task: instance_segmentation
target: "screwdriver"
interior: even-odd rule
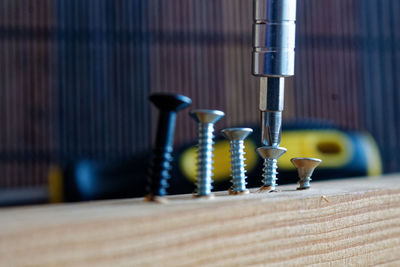
[[[281,135],[282,113],[284,106],[284,90],[285,78],[294,75],[295,45],[296,0],[253,0],[253,19],[254,17],[253,29],[252,74],[260,78],[260,92],[261,130],[261,141],[265,146],[274,147],[278,147],[281,140]]]

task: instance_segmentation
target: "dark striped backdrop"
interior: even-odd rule
[[[59,0],[0,0],[0,188],[45,184],[49,166],[84,157],[104,159],[129,156],[149,149],[153,141],[156,111],[148,105],[147,96],[152,92],[180,92],[192,98],[194,108],[220,108],[228,114],[218,125],[218,129],[228,125],[258,123],[258,91],[256,81],[250,74],[252,7],[251,0]],[[400,0],[299,0],[297,22],[296,75],[286,92],[284,120],[310,118],[328,120],[344,128],[369,131],[376,138],[384,158],[384,168],[387,172],[400,171],[400,109],[399,104],[400,68]],[[194,138],[196,127],[190,118],[185,114],[179,117],[176,140],[177,144]]]

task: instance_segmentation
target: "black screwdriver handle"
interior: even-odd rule
[[[187,107],[192,103],[191,99],[185,96],[177,94],[159,93],[150,95],[149,99],[159,110],[159,115],[156,136],[155,145],[153,151],[153,159],[148,178],[147,193],[147,199],[153,200],[155,196],[163,196],[167,195],[166,189],[168,185],[167,181],[170,177],[169,171],[170,171],[172,167],[171,163],[173,159],[171,154],[173,150],[173,144],[177,112]]]

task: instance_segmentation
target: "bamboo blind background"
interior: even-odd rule
[[[258,91],[256,81],[250,74],[252,0],[40,0],[36,1],[0,0],[0,188],[45,184],[49,166],[85,157],[104,159],[129,156],[150,149],[153,140],[157,111],[150,107],[146,97],[152,92],[178,92],[193,98],[193,108],[217,108],[225,111],[227,115],[218,125],[218,129],[230,125],[258,123]],[[400,110],[399,103],[400,69],[400,0],[300,0],[298,4],[296,48],[296,75],[286,92],[284,117],[286,121],[309,118],[331,121],[342,128],[369,131],[376,139],[383,155],[385,172],[400,171]],[[176,135],[176,144],[188,141],[195,137],[196,127],[189,117],[184,114],[179,117]]]

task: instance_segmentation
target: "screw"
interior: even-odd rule
[[[176,119],[177,112],[187,107],[192,103],[191,99],[183,95],[163,93],[158,93],[150,95],[149,99],[159,110],[159,115],[156,135],[155,146],[153,152],[153,157],[152,164],[148,178],[148,183],[147,188],[148,194],[145,198],[150,201],[158,201],[157,196],[163,196],[167,195],[166,189],[168,185],[167,181],[170,177],[169,171],[172,169],[171,163],[173,159],[171,155],[173,148],[173,143]]]
[[[292,163],[297,169],[300,180],[299,181],[299,187],[296,189],[298,190],[310,189],[310,185],[311,177],[315,168],[322,162],[322,160],[314,158],[292,158],[291,161]]]
[[[250,128],[228,128],[221,131],[224,136],[230,141],[231,162],[232,178],[232,185],[228,192],[231,194],[246,194],[250,192],[246,188],[246,183],[245,179],[248,177],[245,174],[246,170],[245,169],[244,144],[244,140],[249,134],[254,131]]]
[[[256,149],[257,153],[264,159],[263,178],[263,186],[259,189],[262,190],[267,190],[271,192],[276,192],[276,186],[277,186],[276,182],[277,178],[276,176],[278,172],[277,171],[277,160],[287,151],[286,148],[278,147],[260,147]]]
[[[208,197],[212,196],[211,192],[212,188],[212,168],[213,159],[212,161],[213,153],[213,138],[214,124],[221,118],[225,115],[224,112],[216,110],[207,110],[202,109],[198,110],[194,110],[189,113],[195,119],[198,124],[198,141],[197,164],[197,183],[196,196],[201,197]]]

